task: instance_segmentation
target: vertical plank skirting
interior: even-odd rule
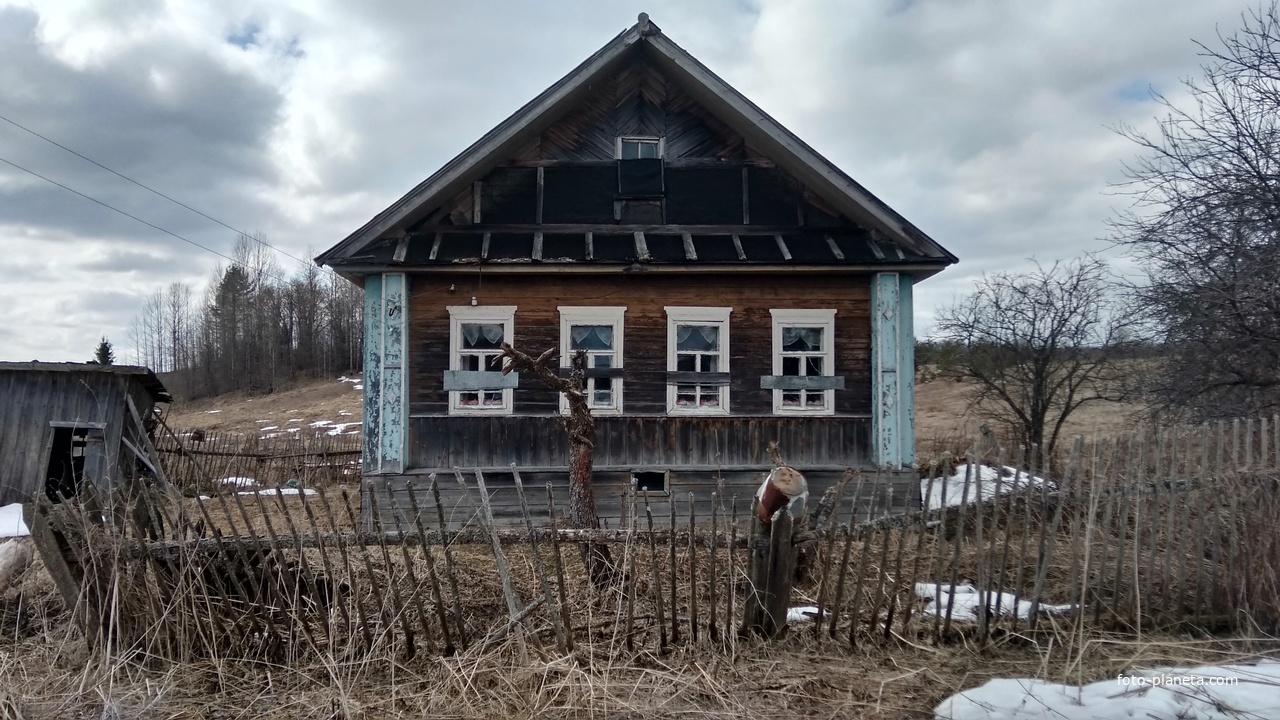
[[[910,275],[895,273],[878,273],[872,283],[872,442],[875,461],[882,466],[899,468],[912,465],[914,459],[914,346],[912,294],[912,279]]]

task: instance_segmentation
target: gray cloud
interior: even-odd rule
[[[635,9],[619,2],[425,4],[396,0],[195,6],[147,0],[85,0],[72,8],[44,2],[35,9],[0,3],[0,112],[107,165],[298,256],[328,247],[397,198],[635,20]],[[1109,129],[1121,123],[1148,124],[1156,111],[1146,89],[1178,95],[1180,78],[1196,74],[1198,59],[1189,38],[1212,39],[1218,27],[1234,28],[1241,8],[1236,0],[1058,0],[1050,2],[903,0],[857,1],[716,0],[699,4],[656,0],[645,9],[669,36],[957,255],[962,264],[919,286],[917,324],[927,328],[935,305],[966,289],[979,274],[1106,248],[1106,219],[1127,201],[1108,190],[1135,149]],[[147,295],[177,280],[199,285],[221,259],[0,163],[0,358],[81,359],[105,331],[123,351],[126,328]],[[230,253],[235,234],[0,121],[1,156],[221,253]],[[281,255],[285,273],[298,264]]]

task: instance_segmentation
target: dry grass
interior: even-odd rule
[[[708,642],[683,644],[669,652],[626,651],[614,632],[583,633],[575,656],[559,656],[548,643],[549,629],[544,622],[487,653],[477,643],[452,658],[421,654],[411,660],[389,650],[358,658],[327,652],[293,664],[214,658],[178,663],[140,657],[108,657],[85,649],[45,574],[35,568],[0,600],[0,688],[0,718],[101,718],[108,706],[124,718],[394,718],[398,717],[509,718],[821,717],[924,718],[946,696],[996,677],[1039,676],[1085,683],[1113,676],[1133,666],[1222,662],[1253,657],[1271,648],[1256,642],[1199,639],[1165,634],[1145,636],[1140,642],[1122,635],[1092,634],[1083,645],[1070,646],[1065,632],[1007,636],[980,650],[963,642],[936,646],[919,637],[864,643],[852,651],[845,642],[816,641],[806,625],[777,643],[743,640],[729,652]],[[575,624],[604,627],[615,617],[617,598],[606,598],[581,609]],[[492,593],[490,582],[478,577],[465,589]]]
[[[308,423],[320,420],[336,422],[360,422],[362,415],[362,391],[354,389],[354,384],[333,379],[303,382],[294,388],[266,395],[250,395],[243,393],[235,393],[192,401],[184,401],[180,398],[170,407],[167,421],[170,427],[186,430],[201,429],[207,431],[255,432],[263,426],[294,427],[306,428]],[[293,418],[300,421],[290,423]]]
[[[916,418],[917,436],[924,442],[932,438],[962,437],[970,439],[978,437],[985,421],[970,407],[975,389],[974,384],[940,379],[917,383],[916,391]],[[1140,405],[1127,403],[1099,402],[1085,405],[1071,416],[1064,425],[1063,438],[1070,438],[1078,435],[1103,437],[1124,434],[1132,429],[1134,419],[1143,409]]]

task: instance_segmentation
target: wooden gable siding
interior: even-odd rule
[[[836,309],[835,373],[845,377],[846,389],[835,393],[837,414],[858,415],[870,413],[870,289],[864,277],[793,276],[760,273],[752,276],[611,274],[607,277],[560,274],[533,276],[487,275],[480,271],[473,275],[411,275],[409,310],[409,397],[411,414],[447,415],[447,397],[441,378],[449,363],[449,305],[468,305],[473,295],[484,305],[515,305],[515,346],[534,354],[559,346],[559,306],[627,306],[624,329],[624,413],[628,415],[666,415],[667,319],[664,306],[713,306],[734,308],[730,320],[730,412],[734,415],[764,415],[772,413],[771,392],[760,388],[760,376],[772,374],[772,309]],[[516,415],[551,415],[558,412],[558,395],[531,377],[522,377],[513,398]]]
[[[611,160],[615,158],[616,137],[630,135],[660,136],[666,138],[666,158],[671,159],[699,158],[740,159],[745,155],[744,139],[702,108],[674,82],[648,63],[640,60],[626,66],[574,109],[524,147],[513,161],[554,160]]]

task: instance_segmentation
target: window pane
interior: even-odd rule
[[[643,142],[639,143],[638,154],[640,159],[653,159],[658,157],[658,150],[659,146],[657,142]]]
[[[697,356],[693,355],[677,355],[676,371],[689,372],[697,371]]]
[[[784,391],[782,395],[783,400],[782,403],[785,406],[800,406],[800,397],[801,393],[798,391]]]
[[[677,350],[684,351],[719,351],[719,326],[695,325],[678,325],[676,330]]]
[[[502,391],[488,391],[484,393],[484,405],[502,405]]]
[[[793,352],[820,352],[822,348],[823,332],[822,328],[784,327],[782,331],[782,345],[784,351]]]
[[[626,160],[639,158],[639,143],[633,140],[623,140],[621,143],[621,159]]]
[[[717,390],[714,386],[700,386],[701,395],[700,396],[700,405],[704,407],[719,407],[719,394]]]
[[[473,406],[479,404],[479,394],[474,392],[464,392],[459,394],[459,401],[461,405],[468,405]]]
[[[782,374],[785,376],[795,376],[800,374],[800,358],[796,357],[782,357]]]
[[[692,405],[696,404],[697,386],[689,385],[679,385],[677,388],[677,405]]]
[[[481,360],[480,356],[474,355],[463,355],[460,357],[459,368],[460,370],[469,371],[476,371],[480,370],[480,366]]]
[[[504,334],[502,324],[489,324],[465,323],[461,325],[462,349],[500,349]]]
[[[808,391],[805,395],[805,404],[809,407],[823,407],[825,404],[825,397],[823,392],[819,391]]]
[[[612,364],[613,356],[600,354],[593,357],[593,368],[605,369],[612,368]]]
[[[806,375],[822,375],[823,373],[824,358],[820,356],[818,357],[808,357],[805,359],[806,363]]]
[[[718,372],[718,356],[712,355],[701,355],[701,371],[711,373]]]
[[[570,327],[570,350],[612,350],[613,327],[606,325],[575,325]]]
[[[593,394],[593,403],[598,406],[609,406],[612,402],[612,392],[608,385],[604,385],[602,389],[596,389]]]

